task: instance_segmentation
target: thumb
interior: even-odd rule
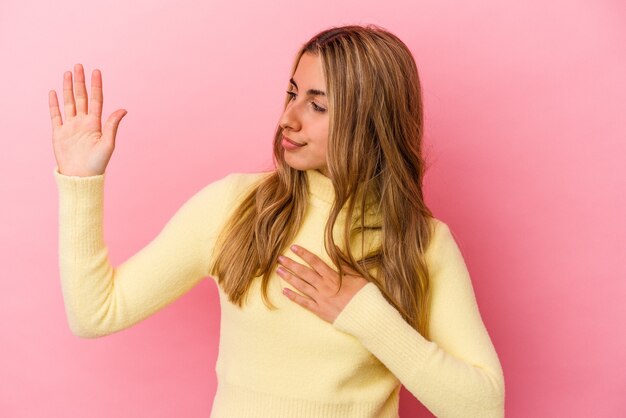
[[[110,141],[112,144],[110,145],[115,145],[115,139],[117,132],[118,127],[121,120],[128,112],[123,109],[122,110],[118,110],[111,114],[105,123],[103,128],[102,135],[106,141]]]

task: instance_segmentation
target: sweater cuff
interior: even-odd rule
[[[91,192],[90,194],[101,192],[105,178],[105,174],[90,176],[72,176],[63,174],[59,172],[58,166],[55,166],[53,173],[60,192],[72,192],[78,189],[82,192]]]
[[[436,347],[409,324],[404,319],[397,309],[387,301],[375,283],[369,282],[355,294],[333,322],[333,326],[339,330],[354,336],[371,352],[391,370],[396,372],[410,365],[418,370]]]
[[[59,173],[58,166],[54,168],[54,175],[60,198],[60,205],[62,209],[81,210],[92,211],[95,209],[102,209],[104,189],[105,174],[90,176],[70,176]]]
[[[105,174],[90,176],[70,176],[59,173],[58,166],[53,170],[58,190],[59,202],[59,223],[60,227],[59,234],[61,254],[73,254],[75,250],[78,255],[93,254],[101,249],[104,242],[103,233],[104,198],[104,188]],[[64,247],[69,242],[74,248],[70,249]]]

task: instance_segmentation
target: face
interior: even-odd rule
[[[308,53],[304,53],[301,57],[294,74],[289,83],[288,92],[290,99],[280,119],[280,125],[283,129],[283,136],[299,144],[305,144],[301,146],[292,145],[283,137],[284,158],[287,164],[295,169],[300,170],[317,169],[328,178],[327,161],[327,148],[329,124],[328,103],[325,91],[325,79],[323,73],[322,64],[319,56]]]

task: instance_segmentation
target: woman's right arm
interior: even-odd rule
[[[208,266],[216,237],[227,213],[232,178],[236,174],[230,174],[206,186],[185,202],[149,244],[115,268],[110,263],[103,235],[104,175],[82,177],[62,175],[56,167],[54,172],[59,194],[59,269],[67,318],[70,328],[75,335],[86,338],[100,337],[125,329],[141,321],[176,300],[208,275]]]
[[[206,186],[189,199],[173,216],[158,235],[143,249],[115,268],[110,264],[103,236],[103,194],[105,170],[114,149],[117,129],[126,111],[121,108],[112,113],[102,127],[101,120],[103,97],[100,70],[93,70],[91,81],[91,99],[88,101],[82,65],[76,64],[74,68],[76,75],[74,84],[71,71],[63,74],[64,120],[61,116],[56,91],[50,90],[48,100],[52,126],[52,142],[57,165],[54,172],[59,194],[59,265],[63,295],[69,325],[74,334],[87,338],[103,336],[128,328],[175,300],[206,276],[216,234],[230,205],[231,180],[242,178],[231,174]]]

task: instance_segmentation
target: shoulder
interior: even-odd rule
[[[247,173],[232,172],[221,176],[214,180],[206,184],[195,192],[184,204],[180,210],[181,216],[196,219],[203,219],[218,224],[235,208],[237,204],[243,197],[250,190],[261,180],[270,173],[269,172]]]
[[[234,200],[241,198],[256,187],[265,179],[271,175],[274,171],[265,171],[263,172],[249,172],[251,173],[235,172],[231,173],[225,176],[221,181],[227,184],[227,188],[229,189],[231,198]]]
[[[235,172],[231,173],[226,176],[229,180],[235,187],[246,189],[256,185],[269,176],[275,172],[273,171],[263,171],[259,172],[252,172],[248,173],[240,172]]]
[[[433,217],[430,222],[431,232],[431,239],[429,249],[436,247],[443,240],[450,239],[451,233],[449,226],[443,221],[437,218]]]
[[[431,237],[425,254],[426,260],[430,268],[434,271],[453,261],[457,262],[462,260],[462,256],[461,251],[453,233],[448,224],[441,220],[436,218],[432,218],[431,223]]]
[[[250,189],[273,172],[258,172],[252,173],[232,172],[221,176],[205,185],[200,191],[201,194],[209,195],[218,193],[223,194],[227,194],[233,196]]]
[[[255,172],[251,173],[233,172],[226,174],[211,182],[206,185],[197,193],[198,199],[205,203],[216,204],[225,207],[231,207],[243,198],[250,191],[264,179],[274,172]]]
[[[211,207],[215,210],[231,206],[236,199],[241,196],[268,173],[264,172],[254,173],[243,173],[233,172],[221,176],[207,183],[196,191],[187,201],[185,206],[197,208],[201,211],[205,211],[207,207]]]

